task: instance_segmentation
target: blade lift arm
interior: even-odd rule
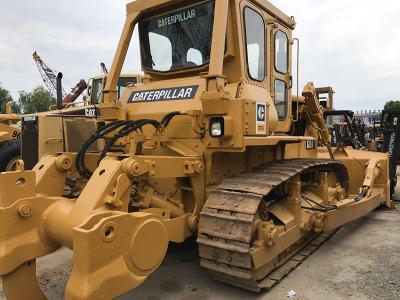
[[[365,197],[366,197],[371,195],[372,187],[374,184],[377,177],[379,176],[381,167],[379,163],[376,159],[370,159],[367,164],[367,167],[366,167],[364,180],[359,193],[356,198],[356,201],[358,201]]]
[[[317,128],[319,137],[323,145],[326,146],[330,145],[331,141],[331,137],[326,123],[324,119],[323,112],[319,102],[316,90],[312,82],[308,82],[306,86],[304,87],[302,95],[305,97],[306,109],[306,113],[312,123],[315,123]]]
[[[308,82],[304,88],[302,94],[305,99],[306,106],[306,110],[305,112],[312,126],[316,129],[318,133],[316,138],[317,138],[321,141],[322,145],[326,146],[330,155],[331,159],[334,159],[333,153],[331,147],[331,137],[326,123],[323,114],[323,110],[319,103],[317,92],[314,86],[313,82]]]

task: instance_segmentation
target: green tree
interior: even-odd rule
[[[391,110],[400,110],[400,101],[396,100],[391,100],[393,101],[389,101],[385,103],[384,109]]]
[[[23,114],[37,113],[38,112],[48,111],[50,106],[55,104],[57,102],[53,98],[50,92],[43,87],[39,86],[29,93],[24,91],[19,91],[19,98],[18,103],[20,107]]]
[[[20,113],[20,109],[18,103],[15,102],[12,97],[9,91],[5,89],[0,86],[0,113],[5,113],[6,109],[6,105],[8,102],[12,102],[11,106],[12,108],[12,112],[16,113]]]
[[[21,114],[21,109],[19,104],[17,103],[19,102],[13,101],[11,105],[11,109],[12,113],[19,114]]]

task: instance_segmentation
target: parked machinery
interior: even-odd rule
[[[400,110],[383,110],[381,115],[381,119],[379,131],[381,132],[381,136],[379,138],[376,133],[378,130],[374,131],[374,141],[378,144],[377,151],[383,152],[388,154],[389,158],[389,173],[391,184],[391,194],[394,194],[397,183],[397,166],[400,162],[399,158],[400,154]],[[378,139],[381,138],[381,141]]]
[[[16,169],[16,164],[18,159],[20,159],[20,145],[21,131],[18,125],[20,118],[19,116],[11,112],[11,102],[6,104],[6,110],[5,114],[0,114],[0,172],[8,171],[12,171]]]
[[[383,137],[381,125],[381,121],[375,120],[373,120],[372,124],[369,125],[366,129],[367,133],[366,134],[366,146],[368,150],[373,151],[380,151],[383,141]]]
[[[66,299],[111,299],[139,286],[163,261],[169,242],[179,243],[196,234],[202,264],[216,279],[251,290],[270,288],[328,238],[336,228],[362,216],[381,205],[391,206],[388,169],[388,159],[386,154],[330,147],[330,138],[313,84],[308,82],[303,91],[304,100],[292,114],[291,67],[292,35],[296,22],[267,1],[216,0],[212,1],[138,0],[127,5],[127,18],[103,94],[104,101],[96,106],[104,123],[83,145],[77,153],[66,152],[43,156],[33,170],[0,174],[0,270],[5,294],[10,299],[44,299],[35,279],[35,258],[51,253],[63,245],[73,249],[73,269],[65,291]],[[146,77],[144,84],[128,86],[118,103],[116,87],[132,36],[133,28],[138,25],[142,64]],[[73,199],[63,197],[66,182],[77,177],[86,179]],[[290,134],[305,116],[305,135]],[[98,140],[105,143],[100,149],[89,150]],[[317,149],[318,138],[324,147]]]
[[[329,87],[320,87],[316,88],[317,95],[319,102],[324,109],[324,111],[330,111],[334,110],[333,96],[335,93],[335,92],[332,87],[328,86]]]
[[[61,109],[51,110],[47,112],[32,114],[23,116],[22,121],[22,157],[26,169],[32,169],[43,155],[48,154],[55,154],[59,152],[77,152],[80,148],[83,142],[87,139],[97,130],[98,122],[102,123],[100,112],[97,106],[102,100],[102,93],[107,77],[106,75],[100,75],[89,79],[84,101],[72,102],[62,100],[73,99],[68,96],[64,98],[59,97],[58,103],[62,103]],[[117,95],[118,99],[126,87],[130,85],[137,84],[142,82],[142,76],[138,74],[121,74],[117,86]],[[90,148],[99,151],[99,145],[95,145]],[[70,95],[76,94],[72,91]]]
[[[347,110],[334,110],[333,96],[335,93],[332,87],[328,86],[329,87],[320,87],[316,88],[317,97],[324,112],[324,119],[328,126],[331,137],[331,146],[335,147],[339,144],[352,147],[354,149],[361,149],[365,147],[364,128],[364,124],[354,118],[354,112]]]
[[[332,110],[330,111],[324,111],[324,117],[326,121],[330,119],[331,124],[328,126],[330,131],[331,139],[331,145],[335,147],[340,144],[346,147],[348,146],[354,149],[365,149],[365,140],[363,132],[364,132],[363,124],[358,124],[354,117],[354,112],[347,110]]]

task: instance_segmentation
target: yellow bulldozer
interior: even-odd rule
[[[5,114],[0,114],[0,172],[9,171],[15,170],[18,159],[20,159],[20,151],[21,145],[20,141],[21,137],[21,131],[17,124],[20,122],[20,118],[18,115],[11,113],[11,102],[6,103],[6,110]]]
[[[89,79],[86,91],[84,95],[84,101],[77,101],[68,103],[60,109],[50,109],[50,111],[26,115],[22,117],[22,131],[21,156],[24,162],[25,169],[32,169],[44,154],[55,154],[59,152],[74,152],[78,151],[83,142],[97,129],[98,123],[100,116],[100,112],[97,106],[102,100],[102,93],[107,77],[106,75],[98,75]],[[142,75],[136,74],[121,74],[117,84],[117,98],[118,100],[128,85],[142,82]],[[54,108],[58,105],[53,105]]]
[[[127,5],[127,17],[103,94],[103,102],[97,105],[102,121],[78,151],[44,155],[31,171],[24,171],[20,163],[16,172],[0,173],[0,274],[7,299],[45,299],[36,281],[36,258],[44,256],[64,246],[73,249],[73,268],[65,292],[65,299],[112,299],[137,287],[162,263],[170,242],[181,243],[191,236],[196,236],[202,266],[210,271],[211,276],[229,284],[256,291],[270,288],[314,251],[339,227],[370,212],[381,205],[391,206],[387,154],[330,147],[330,138],[314,85],[310,82],[305,86],[301,96],[292,94],[292,55],[295,43],[292,33],[296,22],[266,0],[211,0],[201,1],[163,0],[137,0]],[[127,87],[119,102],[117,98],[117,83],[135,28],[138,28],[142,67],[145,74],[144,83]],[[77,178],[85,179],[73,197],[65,195],[65,186]],[[97,149],[91,148],[97,143],[103,144]]]

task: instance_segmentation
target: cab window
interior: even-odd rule
[[[103,89],[103,85],[105,84],[104,80],[106,80],[102,78],[100,79],[96,79],[93,81],[92,96],[92,104],[99,104],[101,101],[101,96]],[[134,84],[138,83],[136,77],[122,77],[118,80],[117,87],[117,97],[118,101],[119,99],[125,90],[128,85]]]
[[[93,81],[92,94],[92,103],[97,104],[100,102],[100,98],[103,88],[103,79],[96,79]]]
[[[173,53],[171,41],[166,37],[160,34],[150,32],[149,35],[150,46],[150,50],[152,57],[152,66],[155,70],[162,71],[169,71],[173,63],[172,60],[172,53]]]
[[[283,31],[279,30],[275,33],[275,65],[276,71],[277,71],[284,74],[288,72],[288,40],[287,36]]]
[[[275,107],[277,111],[278,115],[278,119],[281,121],[286,119],[287,115],[288,104],[288,100],[286,84],[284,81],[278,79],[276,80],[275,81]]]
[[[209,62],[210,58],[214,16],[215,1],[209,1],[197,5],[193,5],[186,8],[151,19],[146,19],[139,22],[139,31],[141,43],[141,50],[143,67],[147,70],[162,72],[177,71],[194,68],[205,65]]]
[[[248,73],[253,80],[259,81],[263,81],[265,77],[265,27],[263,19],[261,15],[257,12],[249,7],[245,7],[244,13],[246,46],[247,56]]]
[[[118,82],[117,89],[118,96],[117,94],[118,99],[121,97],[125,90],[128,85],[135,84],[137,83],[137,79],[134,77],[121,77]]]

